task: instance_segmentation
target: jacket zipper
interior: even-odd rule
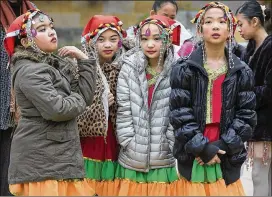
[[[231,77],[227,74],[229,73],[227,73],[224,81],[223,82],[221,90],[222,98],[221,114],[220,119],[220,137],[221,135],[224,131],[224,128],[223,128],[225,120],[224,113],[225,115],[225,104],[224,106],[225,100],[225,83],[228,77]],[[226,163],[224,162],[223,161],[221,165],[220,165],[222,169],[222,175],[224,180],[226,180],[225,167],[223,163]]]
[[[150,142],[151,144],[151,138],[150,140],[151,136],[150,138],[151,134],[151,128],[150,124],[151,118],[150,119],[151,115],[151,111],[149,108],[149,114],[148,112],[149,116],[149,129],[148,133],[149,131],[148,136],[148,150],[147,154],[148,152],[147,159],[147,170],[145,171],[149,172],[150,164],[150,158],[151,146]]]
[[[220,137],[223,131],[223,129],[224,123],[223,125],[224,120],[223,116],[225,112],[225,108],[224,106],[225,100],[225,96],[224,92],[225,93],[224,89],[225,85],[224,85],[225,83],[223,82],[221,90],[222,100],[221,112],[220,119],[220,130],[219,139],[220,141]],[[226,180],[225,173],[225,168],[223,164],[223,163],[219,166],[221,166],[223,179]],[[227,75],[226,76],[227,78]]]
[[[151,119],[152,103],[154,94],[159,84],[162,79],[162,76],[160,75],[155,85],[154,90],[153,90],[151,99],[150,103],[150,107],[148,108],[149,120],[149,127],[148,142],[148,151],[147,166],[147,173],[150,169],[150,160],[151,144]],[[148,102],[147,105],[148,107]]]
[[[221,112],[220,119],[220,135],[222,134],[223,130],[223,125],[224,127],[223,121],[224,123],[224,118],[223,116],[225,112],[225,106],[224,108],[225,98],[224,99],[225,95],[224,92],[225,94],[224,87],[224,82],[223,82],[221,90],[222,100]]]
[[[225,125],[223,124],[225,120],[224,116],[225,110],[225,104],[224,106],[225,100],[225,82],[229,80],[228,79],[231,75],[228,73],[227,73],[224,81],[223,81],[221,90],[222,100],[221,112],[220,121],[220,136],[224,131],[223,129],[225,128],[221,127]]]
[[[208,80],[206,76],[205,80],[206,84],[205,82],[204,98],[204,102],[205,100],[204,105],[205,110],[204,108],[204,114],[203,114],[204,116],[202,118],[203,121],[201,127],[203,127],[199,129],[202,129],[199,131],[204,131],[205,126],[206,124],[207,110],[207,94],[208,84]]]

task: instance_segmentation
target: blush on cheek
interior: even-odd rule
[[[101,53],[103,49],[101,44],[97,43],[99,44],[96,44],[95,48],[96,47],[98,53],[100,54]]]
[[[208,27],[204,27],[204,29],[202,26],[202,34],[205,35],[209,34],[212,30],[212,29]]]
[[[118,43],[116,43],[118,44],[114,43],[114,48],[113,46],[114,53],[116,53],[120,47],[119,48]],[[121,46],[122,46],[122,45],[121,44]]]

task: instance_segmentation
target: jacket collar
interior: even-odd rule
[[[59,67],[59,63],[68,63],[64,60],[65,59],[53,54],[44,54],[38,53],[31,49],[26,49],[22,47],[17,47],[15,50],[15,52],[12,57],[11,61],[12,65],[15,65],[17,61],[26,59],[29,60],[36,62],[46,63],[57,68]]]
[[[19,47],[17,48],[16,48],[15,52],[12,57],[11,64],[12,62],[12,70],[13,74],[22,68],[21,67],[25,64],[16,63],[16,62],[28,60],[33,62],[40,63],[44,63],[49,65],[57,69],[64,74],[64,77],[69,76],[72,72],[72,75],[76,75],[77,69],[76,62],[68,57],[63,58],[59,56],[52,54],[44,54],[38,53],[31,49],[24,49],[23,47]]]
[[[248,61],[248,65],[252,68],[256,66],[253,65],[256,64],[256,56],[257,58],[261,55],[259,54],[264,54],[263,51],[265,50],[269,51],[271,50],[272,36],[272,35],[268,35],[263,42],[258,48],[254,54],[254,50],[256,47],[256,43],[253,39],[251,42],[252,42],[252,46],[251,47],[249,43],[247,48],[248,52],[246,55],[245,53],[245,57],[247,58],[244,58],[247,63]],[[251,60],[250,57],[250,56],[252,56]],[[263,58],[262,59],[263,61]]]
[[[111,72],[113,70],[120,69],[120,61],[123,54],[125,54],[126,50],[124,47],[122,47],[119,52],[118,51],[114,57],[113,61],[109,63],[105,63],[102,65],[100,65],[101,69],[105,72]]]
[[[188,62],[189,64],[198,68],[207,76],[207,73],[205,69],[204,70],[203,59],[203,52],[202,47],[198,47],[195,51],[194,50],[188,59]],[[228,65],[228,75],[231,75],[239,70],[243,69],[246,65],[246,64],[241,61],[235,54],[232,54],[233,61],[234,63],[234,65],[231,69]],[[225,48],[225,55],[228,61],[229,58],[228,51],[229,50]]]
[[[145,70],[148,64],[148,61],[146,57],[140,48],[133,48],[133,49],[128,51],[123,59],[124,62],[130,65],[136,70],[137,70],[139,74],[143,73]],[[166,76],[170,74],[170,71],[175,59],[174,58],[174,53],[173,48],[169,48],[164,62],[164,66],[163,70],[161,74],[162,76]]]

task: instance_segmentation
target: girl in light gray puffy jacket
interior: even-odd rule
[[[171,66],[174,60],[172,43],[177,43],[175,37],[178,33],[177,29],[172,30],[171,25],[175,21],[163,16],[154,15],[141,22],[138,27],[136,47],[126,53],[122,61],[122,67],[119,75],[117,89],[117,102],[118,106],[117,115],[117,138],[121,148],[119,155],[116,177],[120,179],[120,188],[119,195],[124,196],[137,195],[141,196],[172,195],[182,195],[180,182],[175,167],[175,160],[172,153],[174,141],[174,136],[173,129],[169,122],[169,97],[171,92],[169,79],[171,70]]]

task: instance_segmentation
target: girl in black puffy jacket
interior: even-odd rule
[[[240,181],[240,171],[242,163],[245,161],[247,153],[244,146],[244,142],[248,140],[251,136],[256,123],[255,102],[256,104],[255,95],[253,91],[253,74],[250,68],[227,49],[232,49],[233,39],[233,27],[236,21],[228,7],[221,3],[217,2],[211,2],[203,7],[192,21],[197,24],[197,32],[202,40],[202,45],[195,50],[188,58],[179,60],[173,68],[170,81],[172,90],[170,97],[170,121],[175,131],[174,155],[178,162],[178,170],[181,177],[184,181],[187,195],[213,195],[217,196],[222,195],[233,195],[237,196],[244,195],[243,187]],[[225,49],[226,41],[229,46]]]

